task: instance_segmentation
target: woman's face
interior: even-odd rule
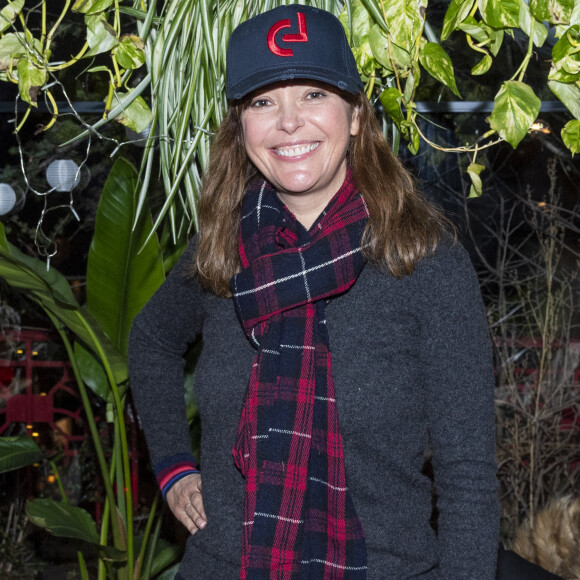
[[[253,93],[249,106],[242,113],[243,136],[247,154],[260,172],[273,186],[286,203],[297,196],[308,196],[322,209],[339,189],[346,175],[346,156],[351,135],[357,135],[359,128],[358,117],[352,106],[325,85],[309,81],[303,83],[270,85]]]

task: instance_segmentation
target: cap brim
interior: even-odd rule
[[[298,79],[309,79],[333,85],[339,89],[353,94],[357,94],[364,88],[362,82],[356,83],[349,79],[345,80],[345,75],[326,69],[319,69],[315,67],[301,67],[300,70],[284,67],[286,68],[277,68],[262,70],[246,78],[241,82],[234,86],[228,87],[227,96],[228,100],[239,100],[258,89],[262,88],[270,84]]]

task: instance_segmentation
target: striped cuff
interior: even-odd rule
[[[164,499],[170,488],[178,481],[188,475],[195,473],[199,473],[197,466],[195,457],[187,452],[166,457],[154,466],[154,471]]]

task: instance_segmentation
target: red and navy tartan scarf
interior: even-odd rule
[[[361,237],[368,218],[368,211],[362,196],[356,189],[349,168],[345,182],[309,231],[299,224],[266,181],[249,188],[243,201],[239,248],[243,270],[231,280],[235,305],[245,332],[257,350],[238,428],[238,437],[233,451],[236,463],[245,478],[245,502],[242,538],[241,579],[313,580],[366,579],[367,560],[364,533],[347,487],[341,434],[339,429],[325,312],[326,300],[345,292],[354,284],[365,262],[361,252]]]

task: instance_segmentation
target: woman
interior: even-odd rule
[[[416,578],[481,579],[494,578],[499,512],[494,454],[493,373],[487,327],[476,278],[464,250],[445,233],[443,217],[414,191],[412,180],[389,150],[367,99],[342,27],[332,14],[304,6],[277,7],[242,24],[232,34],[227,54],[229,112],[215,138],[201,200],[199,233],[178,265],[134,323],[131,341],[131,380],[158,480],[172,512],[192,532],[179,573],[181,578]],[[196,370],[195,397],[202,419],[201,471],[191,456],[183,397],[183,354],[188,344],[200,338],[204,344]],[[426,449],[431,449],[438,501],[437,535],[429,525],[432,508],[431,480],[422,473]]]

